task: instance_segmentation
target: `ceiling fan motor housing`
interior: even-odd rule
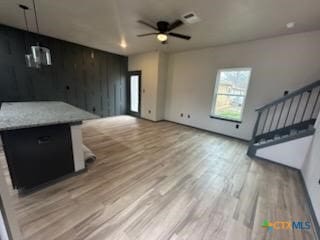
[[[157,21],[157,26],[159,31],[162,33],[164,33],[168,31],[169,23],[165,21],[159,21],[158,23]]]

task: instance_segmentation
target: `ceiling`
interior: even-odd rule
[[[65,0],[61,1],[45,0],[36,0],[40,25],[40,32],[45,35],[120,54],[126,55],[153,50],[161,50],[170,52],[239,42],[293,33],[320,29],[320,0],[314,0],[189,0]],[[139,38],[135,35],[150,32],[148,27],[136,22],[140,19],[153,23],[161,20],[172,21],[193,10],[201,19],[199,23],[182,25],[175,32],[191,35],[191,41],[169,38],[169,44],[163,45],[158,42],[154,36]],[[25,29],[23,15],[17,4],[22,3],[27,5],[32,9],[32,0],[0,0],[0,23],[7,25]],[[28,14],[29,25],[31,25],[31,30],[35,32],[35,24],[32,10]],[[297,25],[291,29],[286,29],[286,24],[293,21]],[[120,45],[121,41],[128,45],[124,50]]]

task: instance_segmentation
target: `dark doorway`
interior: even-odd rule
[[[141,109],[140,110],[141,102],[141,92],[140,94],[141,86],[141,71],[130,71],[128,75],[128,108],[129,114],[138,117],[140,117],[140,113]]]

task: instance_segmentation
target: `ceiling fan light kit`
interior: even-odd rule
[[[149,33],[137,35],[139,37],[143,37],[152,35],[156,35],[158,40],[162,43],[165,44],[167,43],[168,37],[169,36],[186,40],[190,40],[191,38],[191,36],[186,35],[173,32],[171,31],[183,25],[183,23],[182,21],[178,19],[172,23],[171,24],[165,21],[161,21],[157,22],[157,26],[154,26],[151,24],[142,20],[139,20],[138,23],[142,24],[152,29],[158,31],[156,32]]]
[[[157,39],[162,42],[163,42],[167,41],[168,37],[166,34],[160,33],[157,35]]]

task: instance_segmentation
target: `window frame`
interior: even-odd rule
[[[213,94],[211,110],[210,115],[211,118],[228,121],[234,122],[241,123],[243,119],[243,114],[246,103],[247,96],[252,74],[252,68],[250,67],[241,67],[237,68],[228,68],[218,69],[215,82]],[[249,71],[249,75],[248,84],[246,89],[246,93],[243,97],[242,95],[240,96],[244,98],[243,100],[243,104],[240,115],[240,120],[229,118],[223,117],[216,115],[215,114],[215,108],[218,94],[218,90],[220,85],[220,77],[222,72],[231,72],[233,71]],[[236,94],[224,94],[227,95],[238,95]]]

